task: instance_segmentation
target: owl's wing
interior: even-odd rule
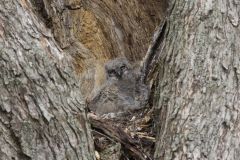
[[[93,91],[87,99],[88,99],[87,107],[92,111],[95,111],[96,109],[96,107],[97,101],[98,103],[103,95],[102,92],[103,94],[106,87],[107,87],[105,83],[98,91]]]
[[[108,82],[104,84],[99,91],[96,92],[93,97],[89,99],[88,107],[90,110],[95,112],[96,111],[100,108],[98,107],[102,107],[106,104],[112,101],[114,101],[115,98],[116,100],[117,91],[118,93],[117,87],[113,84],[115,83],[113,83]]]
[[[148,101],[150,94],[150,89],[148,85],[142,84],[138,84],[136,88],[136,101],[137,101],[139,102],[141,107],[145,107],[145,106],[148,102]]]

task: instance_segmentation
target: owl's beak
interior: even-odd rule
[[[122,72],[121,71],[117,71],[117,76],[118,78],[122,78]]]

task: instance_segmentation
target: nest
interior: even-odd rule
[[[145,108],[143,109],[131,112],[123,113],[122,114],[112,118],[108,118],[107,116],[103,117],[99,117],[92,113],[88,114],[89,119],[92,126],[92,132],[94,140],[96,160],[130,160],[128,159],[134,160],[149,160],[153,159],[153,153],[155,142],[155,134],[153,124],[154,126],[153,119],[153,110],[150,108]]]

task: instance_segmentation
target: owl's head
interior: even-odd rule
[[[132,73],[132,67],[126,58],[122,57],[121,58],[117,58],[106,63],[105,68],[106,73],[107,77],[107,80],[123,80],[128,78]]]

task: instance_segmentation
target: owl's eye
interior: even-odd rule
[[[124,65],[119,68],[122,70],[126,70],[128,68]]]
[[[109,72],[108,70],[108,75],[111,77],[115,75],[115,71],[114,70],[110,70]]]

